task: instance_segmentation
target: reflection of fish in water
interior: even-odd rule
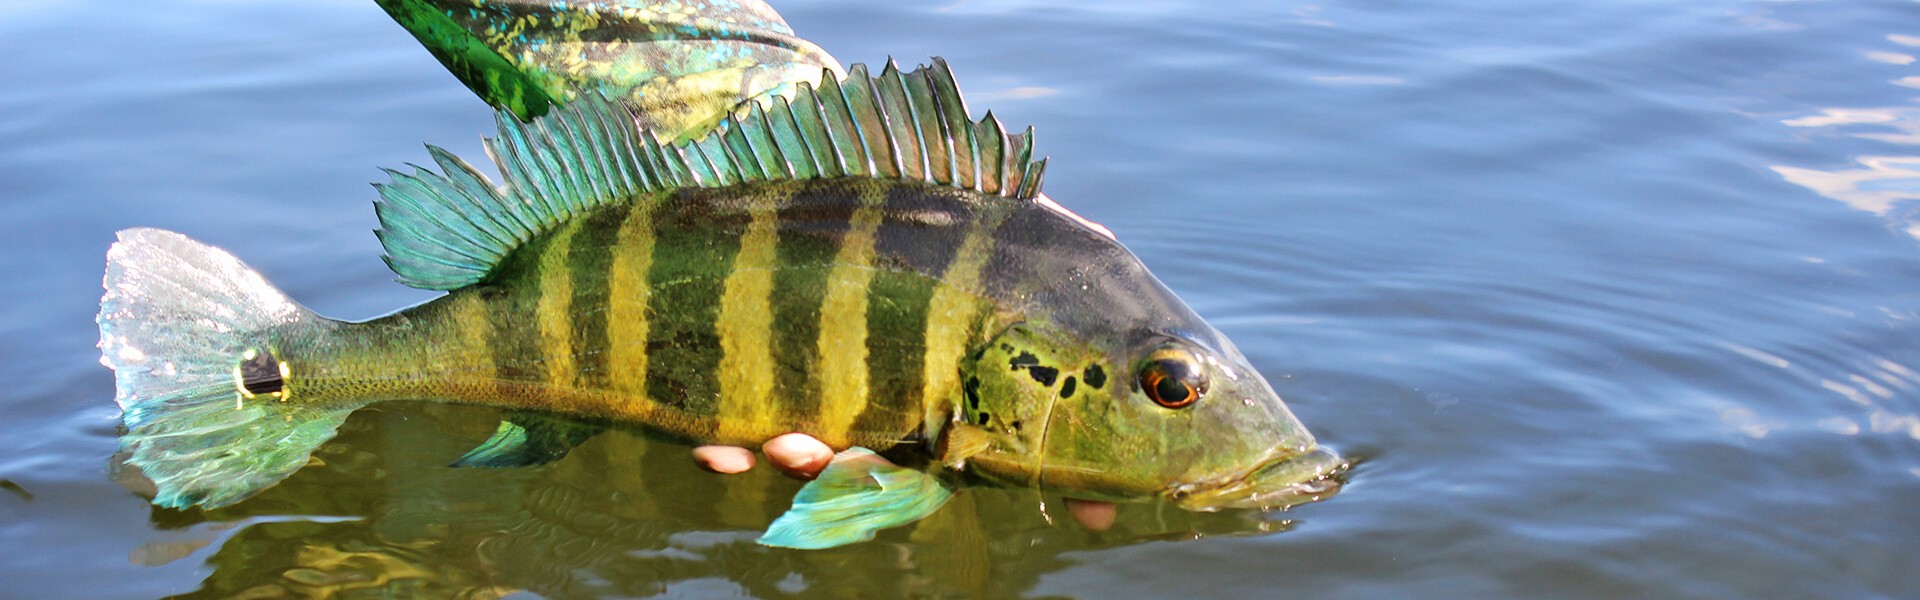
[[[496,598],[518,589],[540,598],[704,596],[715,582],[733,582],[749,597],[997,598],[1027,596],[1068,554],[1157,540],[1256,534],[1285,528],[1287,523],[1253,511],[1191,512],[1160,505],[1129,507],[1110,530],[1095,537],[1071,528],[1048,528],[1027,490],[968,490],[926,518],[888,531],[874,542],[851,545],[832,553],[756,551],[752,533],[784,511],[799,483],[766,469],[721,478],[703,474],[688,460],[684,447],[622,435],[602,435],[543,468],[500,470],[447,469],[434,463],[465,449],[447,431],[475,431],[493,411],[453,410],[416,403],[396,403],[356,414],[317,455],[329,468],[302,471],[247,501],[211,513],[157,510],[153,516],[163,544],[193,537],[217,540],[217,551],[196,555],[210,571],[198,591],[168,598]],[[138,551],[148,558],[178,549],[163,547]]]
[[[1006,134],[994,116],[972,121],[943,62],[905,74],[891,65],[875,76],[859,65],[837,77],[830,59],[807,51],[764,6],[689,13],[685,3],[645,6],[501,2],[484,9],[397,0],[384,4],[485,98],[504,109],[489,150],[505,181],[497,187],[459,158],[431,148],[438,171],[393,172],[378,206],[387,261],[404,283],[449,294],[387,317],[357,324],[324,319],[298,306],[230,255],[168,231],[124,230],[110,253],[101,312],[103,362],[115,368],[130,460],[156,482],[158,505],[218,507],[239,501],[289,475],[355,409],[383,399],[430,398],[517,411],[459,465],[509,466],[547,463],[611,424],[696,443],[753,444],[790,430],[812,433],[843,452],[761,539],[771,545],[828,548],[934,512],[962,482],[1030,486],[1084,498],[1125,501],[1164,498],[1194,510],[1283,506],[1322,497],[1342,463],[1312,438],[1226,339],[1197,317],[1122,247],[1079,221],[1036,201],[1043,161],[1031,161],[1031,134]],[[814,86],[754,65],[825,65],[826,78]],[[731,94],[717,125],[701,114],[716,89]],[[574,49],[549,56],[518,47]]]

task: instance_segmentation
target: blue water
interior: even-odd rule
[[[822,553],[769,552],[750,543],[764,516],[694,513],[744,485],[695,472],[675,447],[615,438],[540,472],[473,475],[441,466],[486,434],[488,413],[405,406],[360,414],[313,467],[250,503],[211,514],[159,511],[109,477],[117,415],[93,324],[104,252],[116,228],[169,227],[232,250],[321,314],[364,319],[431,297],[391,282],[370,229],[375,168],[427,160],[421,141],[475,156],[490,113],[369,1],[91,3],[25,0],[0,6],[0,285],[0,597],[33,598],[352,594],[490,597],[697,596],[1664,597],[1920,597],[1920,226],[1920,5],[1913,2],[1221,2],[775,2],[797,31],[847,62],[946,56],[975,107],[1038,129],[1052,197],[1111,228],[1170,285],[1237,343],[1322,441],[1361,461],[1338,497],[1282,513],[1205,520],[1127,505],[1117,530],[1099,535],[1043,518],[1019,495],[977,495],[979,522]],[[685,489],[632,480],[633,456]]]

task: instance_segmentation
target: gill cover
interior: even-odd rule
[[[1194,326],[1198,339],[1149,330],[1116,333],[1112,338],[1089,339],[1041,319],[1010,326],[970,358],[963,372],[963,392],[949,439],[969,438],[969,457],[946,457],[949,464],[964,462],[967,471],[1006,485],[1042,488],[1085,499],[1127,501],[1168,498],[1194,510],[1252,506],[1304,488],[1294,484],[1322,477],[1342,464],[1331,453],[1316,450],[1316,442],[1232,345],[1201,322]]]

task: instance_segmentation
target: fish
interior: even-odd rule
[[[502,409],[498,429],[452,467],[516,467],[549,464],[604,430],[620,429],[691,444],[753,445],[790,431],[815,435],[838,453],[758,539],[767,546],[814,549],[847,545],[932,514],[967,486],[1029,488],[1092,501],[1167,502],[1192,511],[1283,508],[1335,494],[1349,463],[1318,442],[1228,338],[1197,315],[1112,236],[1045,198],[1032,127],[1013,133],[992,112],[973,118],[950,67],[938,57],[913,69],[840,65],[811,46],[741,33],[738,22],[790,37],[783,21],[761,2],[495,2],[384,0],[380,3],[496,109],[497,135],[483,144],[499,181],[449,151],[428,145],[432,168],[389,169],[375,205],[384,259],[401,284],[444,294],[383,317],[357,322],[325,318],[301,306],[232,254],[170,230],[122,229],[109,250],[99,317],[101,362],[114,371],[126,461],[153,481],[157,506],[216,508],[240,502],[296,472],[355,410],[383,401],[428,400]],[[601,56],[583,50],[557,59],[514,50],[537,21],[547,37],[613,45],[663,39],[666,46]],[[760,66],[783,55],[818,79],[763,75]],[[716,51],[716,41],[772,46],[771,53]],[[631,22],[663,19],[683,23],[642,36]],[[611,71],[575,64],[593,56],[632,63]],[[503,87],[507,73],[541,84]],[[478,21],[419,23],[435,14]],[[685,58],[741,54],[728,62]]]

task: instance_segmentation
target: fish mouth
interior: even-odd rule
[[[1336,494],[1342,483],[1338,476],[1350,469],[1350,463],[1329,450],[1314,446],[1301,453],[1281,448],[1269,452],[1274,456],[1235,476],[1175,486],[1166,490],[1165,495],[1183,509],[1201,512],[1212,512],[1228,509],[1280,509],[1320,500]]]

